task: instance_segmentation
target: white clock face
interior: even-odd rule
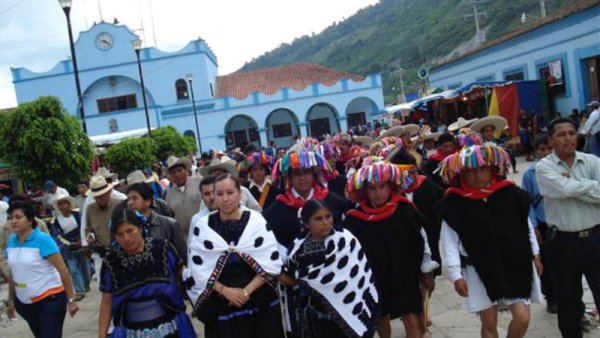
[[[111,48],[113,44],[113,39],[112,35],[106,32],[104,32],[97,35],[96,39],[96,43],[97,47],[103,50],[106,50]]]

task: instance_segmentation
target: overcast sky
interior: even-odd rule
[[[377,0],[157,0],[73,0],[71,15],[75,40],[80,31],[89,29],[94,22],[100,22],[100,12],[105,22],[113,22],[114,18],[134,30],[144,28],[142,35],[146,46],[156,46],[165,51],[175,51],[197,37],[202,37],[217,55],[219,62],[219,75],[228,74],[240,68],[246,62],[286,42],[291,42],[294,38],[320,32],[334,22],[350,16],[359,9],[378,2]],[[23,67],[36,71],[47,71],[70,54],[65,17],[57,0],[0,0],[0,108],[13,107],[17,104],[9,66]]]

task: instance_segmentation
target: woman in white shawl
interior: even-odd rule
[[[183,274],[184,282],[194,306],[194,315],[205,324],[205,337],[210,338],[225,338],[229,337],[242,338],[278,338],[284,336],[283,332],[279,298],[275,288],[276,284],[275,276],[280,274],[282,266],[275,237],[272,231],[267,229],[266,222],[259,213],[240,207],[240,182],[229,173],[219,175],[215,181],[215,198],[219,210],[199,219],[191,225],[193,234],[189,241],[188,267]]]

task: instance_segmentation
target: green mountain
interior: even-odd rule
[[[279,65],[301,62],[313,62],[345,71],[364,75],[381,71],[384,79],[384,91],[386,102],[394,100],[399,90],[399,78],[391,74],[390,62],[401,61],[404,72],[405,93],[417,92],[422,84],[416,73],[421,64],[428,66],[453,52],[458,47],[467,45],[469,40],[474,41],[475,27],[473,16],[468,18],[464,15],[473,14],[473,5],[464,4],[473,0],[382,0],[377,4],[364,8],[342,22],[335,22],[319,34],[297,38],[291,44],[285,43],[244,65],[239,71],[247,71]],[[540,4],[538,0],[492,0],[477,4],[478,12],[485,12],[486,16],[480,18],[480,27],[486,31],[487,42],[525,26],[521,23],[521,13],[528,13],[528,21],[525,25],[533,25],[535,20],[540,18]],[[546,8],[549,15],[568,5],[578,2],[578,0],[554,0],[546,2]]]

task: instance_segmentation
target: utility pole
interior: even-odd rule
[[[390,73],[393,76],[399,76],[400,84],[400,92],[398,96],[398,99],[399,103],[405,103],[406,101],[406,97],[404,89],[403,77],[403,73],[404,69],[401,66],[401,60],[397,60],[390,63],[389,66],[391,70]]]
[[[546,2],[550,0],[539,0],[540,6],[541,17],[542,19],[546,17],[547,15],[546,6]]]
[[[474,17],[476,30],[476,38],[477,42],[481,42],[482,43],[486,42],[485,33],[480,30],[480,25],[479,20],[480,16],[483,17],[487,17],[487,13],[478,11],[477,4],[482,4],[487,2],[490,0],[464,0],[463,5],[473,5],[473,14],[467,14],[463,16],[465,18]]]

